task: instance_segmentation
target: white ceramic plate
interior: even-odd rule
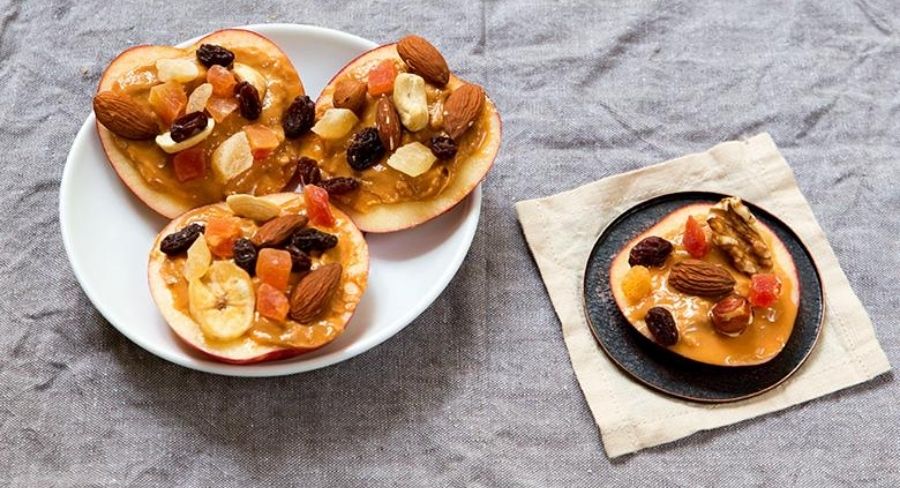
[[[343,335],[324,348],[289,360],[241,366],[213,362],[194,353],[177,340],[154,305],[148,288],[146,272],[147,257],[155,236],[167,222],[134,197],[120,181],[106,159],[97,136],[94,117],[92,113],[80,129],[72,145],[63,174],[60,193],[60,221],[64,244],[75,275],[88,297],[107,320],[130,340],[159,357],[192,369],[233,376],[276,376],[313,370],[351,358],[385,341],[411,322],[435,300],[456,273],[470,247],[478,222],[481,204],[481,186],[453,210],[430,222],[410,230],[389,234],[368,236],[371,258],[368,290]],[[267,24],[244,27],[268,36],[285,51],[295,65],[310,96],[317,95],[336,72],[357,55],[375,46],[373,42],[346,33],[318,27],[287,24]]]

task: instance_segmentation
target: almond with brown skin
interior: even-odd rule
[[[376,127],[378,131],[379,137],[383,145],[387,150],[392,152],[398,148],[402,141],[402,128],[400,118],[391,100],[387,97],[381,97],[378,102],[376,108]]]
[[[301,323],[307,323],[313,320],[325,310],[338,286],[342,272],[342,266],[338,263],[331,263],[317,268],[304,276],[295,287],[290,297],[290,318]]]
[[[159,134],[159,129],[154,115],[133,100],[129,96],[111,91],[105,91],[94,96],[93,107],[98,121],[110,131],[119,136],[127,139],[142,140],[154,138]]]
[[[719,297],[731,293],[736,283],[735,279],[724,267],[708,262],[695,259],[687,259],[674,264],[668,276],[668,284],[676,290],[685,294],[706,297]]]
[[[446,61],[437,48],[420,36],[410,35],[400,40],[397,44],[397,51],[412,73],[420,75],[427,81],[442,88],[449,80],[450,72]]]
[[[305,226],[309,219],[305,216],[292,214],[277,217],[260,226],[251,241],[257,248],[274,247],[281,245],[297,230]]]
[[[444,128],[448,135],[455,140],[464,134],[474,123],[481,111],[485,100],[485,94],[480,86],[472,84],[464,84],[450,94],[444,104],[443,121]]]
[[[337,83],[333,95],[333,106],[336,108],[343,108],[348,109],[358,114],[366,101],[367,84],[351,78],[345,78]]]

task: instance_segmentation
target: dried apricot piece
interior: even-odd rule
[[[200,146],[196,146],[180,152],[175,155],[173,159],[173,170],[178,181],[183,182],[201,178],[206,174],[207,167],[206,154],[204,148]]]
[[[205,108],[218,124],[219,123],[226,119],[233,112],[238,109],[239,105],[236,99],[232,97],[224,98],[213,96],[208,101]]]
[[[376,97],[381,95],[390,94],[393,90],[394,81],[398,73],[397,68],[392,60],[386,59],[370,70],[368,74],[367,85],[369,96]]]
[[[284,292],[267,283],[261,283],[257,289],[256,304],[257,310],[262,316],[278,322],[283,322],[286,320],[290,307],[289,301]]]
[[[304,198],[307,209],[307,215],[311,224],[320,226],[331,227],[336,223],[330,207],[328,194],[326,190],[314,185],[306,185],[303,189]]]
[[[148,102],[153,110],[167,126],[172,124],[173,121],[181,115],[187,104],[187,97],[182,85],[174,81],[168,81],[168,82],[151,87]]]
[[[258,252],[256,267],[256,275],[263,283],[267,283],[278,290],[287,291],[289,279],[293,263],[290,253],[284,250],[272,248],[264,248]]]
[[[624,276],[621,285],[622,291],[631,303],[635,303],[649,295],[652,291],[651,276],[648,267],[637,265],[630,268]]]
[[[212,253],[217,256],[223,258],[231,258],[233,254],[233,247],[234,243],[242,234],[239,219],[233,217],[223,216],[213,216],[207,222],[205,234],[206,240]]]
[[[758,273],[751,276],[751,285],[748,299],[752,305],[763,308],[770,307],[776,303],[781,293],[781,289],[782,285],[780,279],[773,273]]]
[[[256,159],[263,159],[270,155],[280,144],[277,133],[265,125],[259,124],[244,126],[243,130],[247,135],[250,144],[252,156]]]
[[[224,67],[219,65],[214,65],[207,70],[207,80],[212,86],[214,96],[223,97],[229,97],[233,95],[235,85],[237,84],[237,80],[231,71]]]
[[[709,247],[706,235],[699,223],[692,216],[688,216],[686,223],[682,244],[692,257],[699,259],[705,256],[709,252]]]

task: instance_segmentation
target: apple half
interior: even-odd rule
[[[362,234],[348,217],[338,209],[332,208],[336,222],[333,228],[322,229],[338,236],[338,245],[327,252],[330,259],[342,263],[343,271],[329,310],[310,325],[301,325],[288,320],[287,326],[294,332],[290,346],[259,342],[246,333],[235,339],[224,341],[209,338],[192,315],[188,302],[187,283],[182,273],[185,258],[171,258],[160,251],[159,246],[164,237],[194,222],[204,222],[209,215],[232,215],[226,203],[218,203],[189,211],[175,219],[162,230],[154,243],[149,257],[148,278],[151,294],[161,313],[171,329],[182,342],[210,359],[231,364],[248,364],[288,358],[323,347],[340,336],[354,312],[365,291],[368,276],[369,258],[367,245]],[[302,213],[306,211],[303,196],[295,193],[280,193],[259,197],[280,206],[285,212]],[[260,320],[258,313],[254,311],[254,321]],[[253,277],[254,290],[258,280]]]
[[[482,142],[477,151],[465,159],[456,161],[456,172],[439,194],[427,200],[417,201],[405,201],[373,205],[364,212],[352,208],[335,201],[352,219],[363,232],[382,233],[396,231],[414,227],[432,219],[450,210],[471,193],[485,177],[492,166],[501,145],[502,123],[498,112],[492,100],[487,96],[479,118],[472,127],[483,127]],[[323,90],[317,101],[317,114],[321,114],[325,107],[331,107],[337,80],[341,79],[346,73],[373,66],[386,59],[401,60],[396,43],[380,46],[362,54],[348,64],[337,73]],[[466,82],[451,73],[447,87],[454,90]],[[367,104],[375,104],[374,100],[369,96]]]
[[[709,234],[705,218],[713,204],[692,204],[674,211],[626,244],[611,262],[609,283],[616,303],[622,314],[637,331],[651,341],[655,342],[643,319],[648,309],[654,306],[663,306],[673,313],[679,334],[678,343],[667,348],[674,353],[695,361],[720,366],[747,366],[765,363],[779,354],[792,333],[798,310],[800,284],[793,258],[781,240],[767,227],[757,220],[758,230],[768,244],[773,257],[772,271],[783,282],[779,301],[769,310],[754,309],[753,320],[743,333],[732,337],[716,332],[708,318],[709,311],[716,301],[712,299],[685,295],[667,286],[668,272],[674,263],[691,257],[681,243],[687,217],[693,215]],[[628,262],[631,249],[640,241],[649,236],[662,237],[674,245],[673,251],[662,268],[650,267],[652,293],[636,302],[630,300],[623,290],[624,277],[631,267]],[[703,260],[724,266],[736,280],[735,292],[746,297],[750,286],[750,277],[739,272],[732,266],[729,257],[721,250],[711,244],[711,249]]]
[[[264,59],[267,66],[283,66],[284,79],[282,88],[289,99],[287,104],[296,96],[305,93],[300,77],[287,55],[274,43],[263,35],[251,31],[239,29],[225,29],[211,33],[191,45],[181,48],[171,46],[143,45],[132,47],[119,54],[109,65],[102,75],[98,86],[97,93],[113,89],[117,81],[123,76],[136,69],[146,66],[152,66],[157,60],[183,57],[193,52],[202,44],[215,44],[243,53],[252,53],[254,58]],[[97,121],[96,126],[101,143],[108,160],[119,177],[133,193],[153,210],[169,218],[174,218],[197,205],[178,197],[170,190],[149,183],[126,152],[122,151],[115,141],[116,136]]]

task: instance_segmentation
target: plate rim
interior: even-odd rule
[[[181,367],[210,374],[235,377],[275,377],[305,373],[344,362],[376,347],[398,334],[430,307],[443,293],[457,273],[470,250],[479,224],[483,199],[481,182],[463,199],[446,212],[468,205],[459,231],[464,244],[459,246],[437,281],[439,285],[432,296],[428,296],[420,302],[421,306],[409,309],[406,313],[389,323],[390,327],[375,331],[369,342],[363,345],[352,343],[342,350],[305,360],[302,355],[280,361],[263,362],[245,365],[236,365],[218,362],[189,352],[187,361],[150,341],[137,338],[130,330],[110,318],[113,314],[105,306],[97,290],[86,284],[85,272],[73,257],[75,246],[71,239],[72,233],[65,204],[75,196],[72,188],[74,148],[90,143],[87,139],[96,123],[95,114],[91,111],[72,140],[61,175],[57,209],[64,250],[71,269],[79,286],[93,306],[106,322],[135,345],[161,359]],[[344,31],[315,25],[284,23],[258,23],[228,27],[222,29],[245,29],[270,37],[272,31],[288,31],[294,34],[307,34],[336,37],[363,45],[368,49],[378,47],[378,43]],[[187,45],[210,33],[206,33],[176,44],[180,46]],[[180,348],[186,347],[177,338],[173,338]],[[113,171],[107,160],[103,164],[108,170]]]
[[[744,395],[721,399],[699,398],[671,391],[659,385],[650,383],[621,364],[607,348],[603,341],[599,338],[594,324],[587,307],[588,270],[596,249],[602,238],[610,228],[617,224],[629,214],[662,199],[688,195],[724,198],[732,195],[706,190],[683,190],[685,191],[670,192],[656,195],[632,205],[620,213],[601,229],[597,235],[585,261],[581,283],[581,305],[586,322],[595,341],[616,367],[631,379],[648,388],[674,398],[704,404],[721,404],[737,402],[761,395],[781,385],[799,371],[816,348],[821,337],[825,314],[825,292],[818,263],[806,243],[797,232],[774,213],[753,201],[741,199],[765,212],[784,226],[797,241],[809,258],[815,273],[815,278],[819,285],[817,294],[822,305],[819,310],[815,336],[798,364],[776,382],[760,390]],[[742,365],[733,368],[744,368]]]

